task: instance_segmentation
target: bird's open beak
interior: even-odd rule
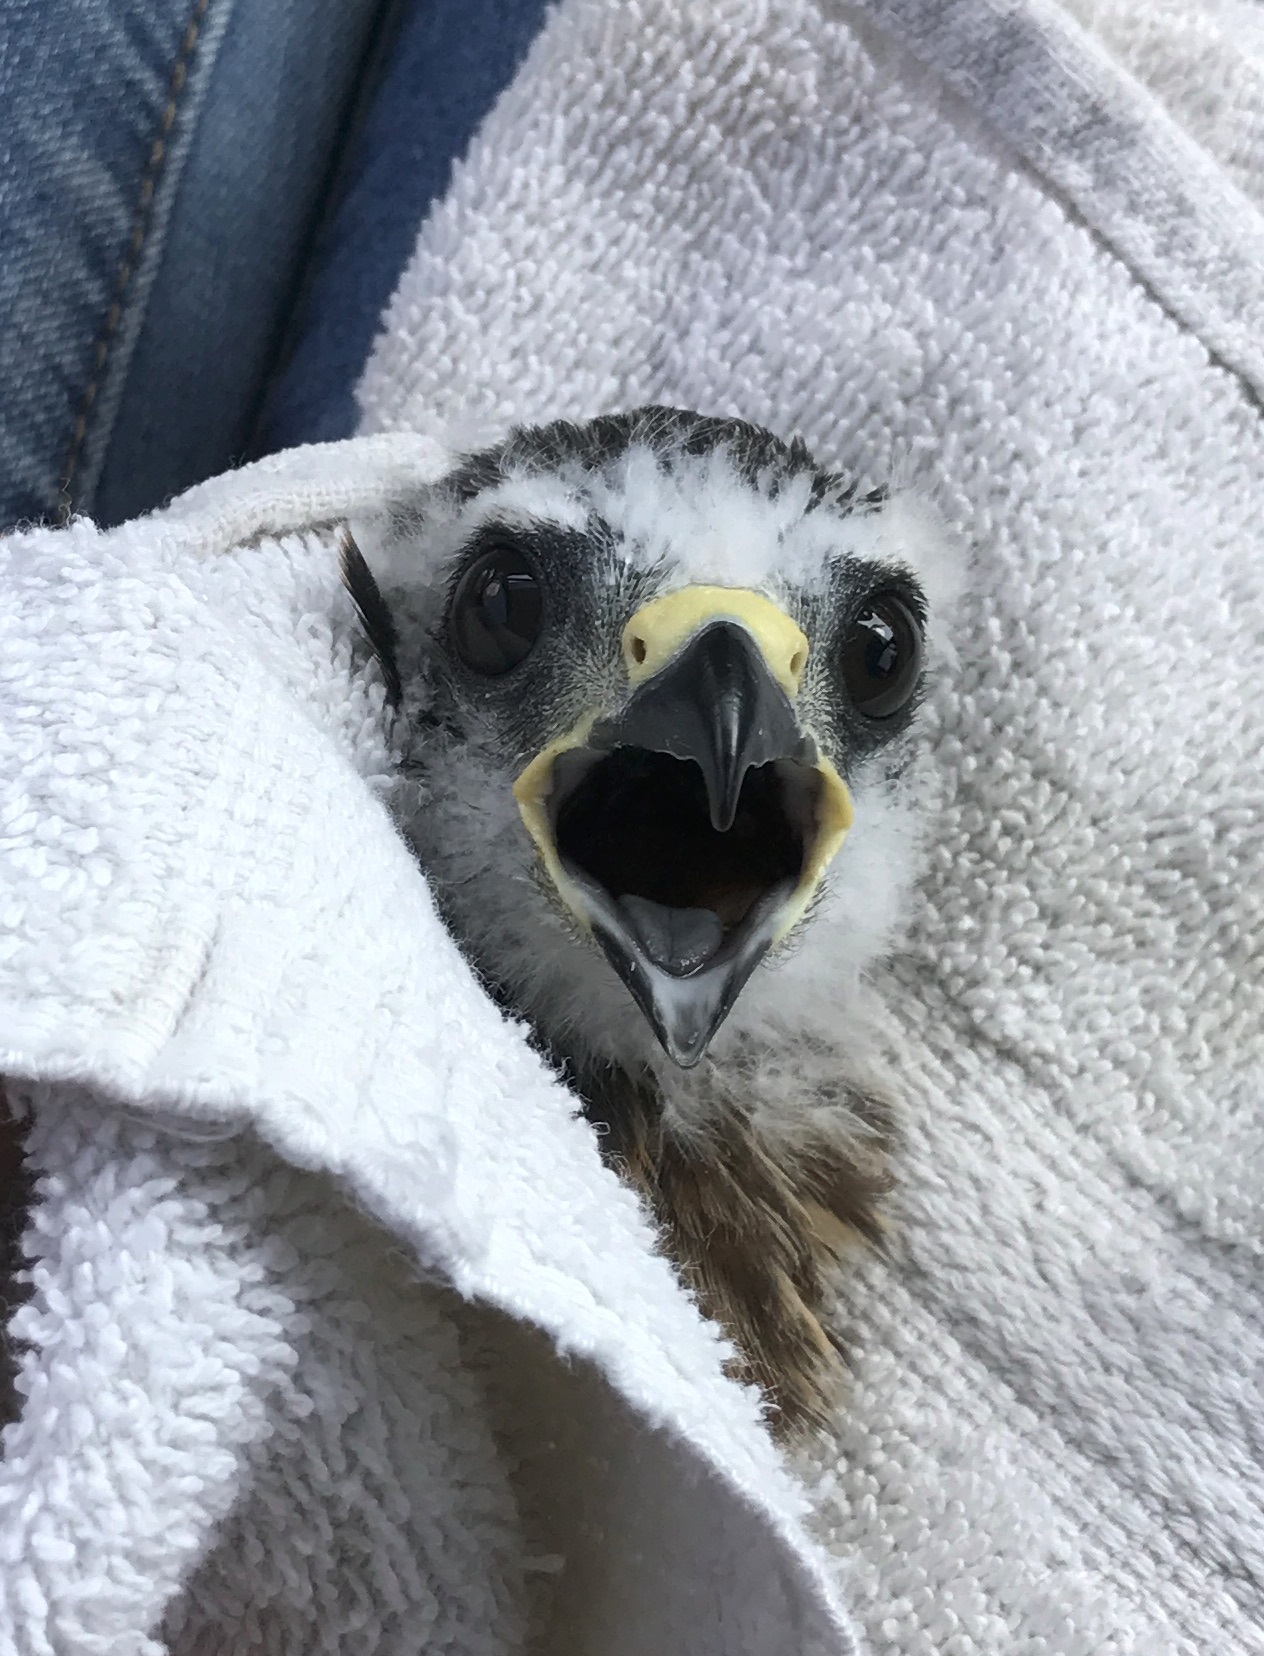
[[[745,590],[696,586],[653,601],[635,614],[622,635],[630,692],[621,709],[607,716],[592,714],[534,758],[513,786],[522,817],[564,902],[594,935],[674,1061],[687,1068],[699,1061],[761,957],[800,920],[853,819],[847,787],[798,720],[795,704],[808,651],[807,639],[795,623],[764,596]]]

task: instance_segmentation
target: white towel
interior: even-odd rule
[[[975,553],[975,590],[959,627],[960,674],[933,708],[933,748],[948,796],[905,954],[881,988],[903,1039],[905,1260],[858,1271],[847,1295],[858,1369],[837,1445],[811,1465],[820,1534],[851,1571],[849,1592],[875,1651],[921,1656],[1264,1652],[1264,780],[1264,229],[1263,60],[1258,6],[983,0],[641,0],[632,7],[564,1],[423,232],[361,388],[368,427],[462,427],[664,400],[802,432],[824,459],[880,483],[894,467],[927,486]]]
[[[424,231],[362,389],[368,424],[465,433],[658,398],[761,419],[876,482],[895,466],[923,481],[976,552],[976,589],[959,627],[960,674],[931,711],[946,804],[902,958],[879,986],[903,1039],[905,1258],[859,1270],[847,1289],[857,1373],[836,1443],[804,1463],[817,1528],[874,1652],[945,1656],[1156,1656],[1264,1651],[1261,1445],[1264,1029],[1260,750],[1264,745],[1262,250],[1257,61],[1244,7],[1170,4],[1150,16],[1129,77],[1109,48],[1129,7],[1021,1],[642,0],[628,8],[565,0]],[[297,453],[194,492],[161,516],[102,538],[86,525],[0,543],[0,1073],[33,1113],[38,1192],[21,1419],[7,1430],[0,1479],[0,1650],[121,1656],[223,1652],[837,1652],[853,1646],[747,1398],[718,1378],[719,1356],[565,1097],[470,982],[389,824],[380,692],[334,584],[327,522],[372,511],[440,456],[421,442]],[[1184,49],[1190,33],[1215,46],[1213,69]]]
[[[394,773],[382,721],[383,694],[338,584],[334,528],[345,516],[366,522],[411,481],[433,477],[444,456],[423,439],[382,437],[296,452],[195,489],[163,513],[103,535],[87,523],[0,539],[0,1065],[13,1103],[32,1112],[32,1297],[15,1318],[21,1414],[6,1430],[0,1474],[0,1651],[18,1656],[316,1656],[516,1656],[525,1650],[597,1656],[851,1651],[856,1647],[801,1520],[805,1504],[765,1437],[755,1397],[722,1377],[723,1346],[679,1288],[631,1194],[609,1173],[569,1096],[480,990],[439,923],[421,875],[384,809]]]

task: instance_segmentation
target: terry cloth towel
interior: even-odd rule
[[[846,1294],[857,1372],[836,1442],[808,1463],[819,1533],[837,1557],[874,1651],[909,1656],[1225,1656],[1264,1651],[1264,428],[1264,36],[1259,5],[1169,0],[706,0],[641,0],[628,7],[564,0],[423,231],[360,389],[367,428],[466,427],[665,401],[800,431],[824,458],[876,485],[894,471],[929,490],[975,555],[974,591],[956,625],[960,672],[929,712],[945,804],[900,962],[879,985],[898,1036],[908,1144],[902,1172],[904,1259],[859,1269]]]
[[[0,1068],[13,1104],[31,1114],[31,1297],[15,1316],[20,1414],[6,1429],[0,1475],[0,1651],[6,1656],[521,1656],[762,1656],[857,1649],[802,1522],[804,1498],[775,1457],[753,1395],[723,1377],[721,1340],[681,1291],[633,1197],[604,1166],[575,1102],[485,996],[441,927],[423,879],[382,803],[395,773],[383,732],[383,690],[338,583],[337,522],[363,521],[444,462],[426,439],[383,437],[303,450],[203,485],[156,516],[103,535],[87,522],[0,540]]]

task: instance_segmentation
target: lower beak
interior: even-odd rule
[[[673,1060],[684,1068],[698,1063],[763,955],[801,918],[853,818],[847,788],[797,720],[784,671],[778,674],[750,625],[722,616],[704,621],[669,659],[638,684],[617,716],[587,721],[528,765],[514,788],[523,818],[564,901],[592,933]]]

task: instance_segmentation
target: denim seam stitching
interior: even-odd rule
[[[168,81],[168,94],[144,170],[127,247],[119,265],[114,296],[96,344],[91,378],[82,398],[64,465],[60,489],[59,516],[63,523],[71,516],[70,492],[88,428],[88,422],[103,376],[122,314],[126,291],[138,265],[152,219],[151,210],[155,188],[167,155],[167,141],[187,82],[189,65],[211,0],[196,0]]]

